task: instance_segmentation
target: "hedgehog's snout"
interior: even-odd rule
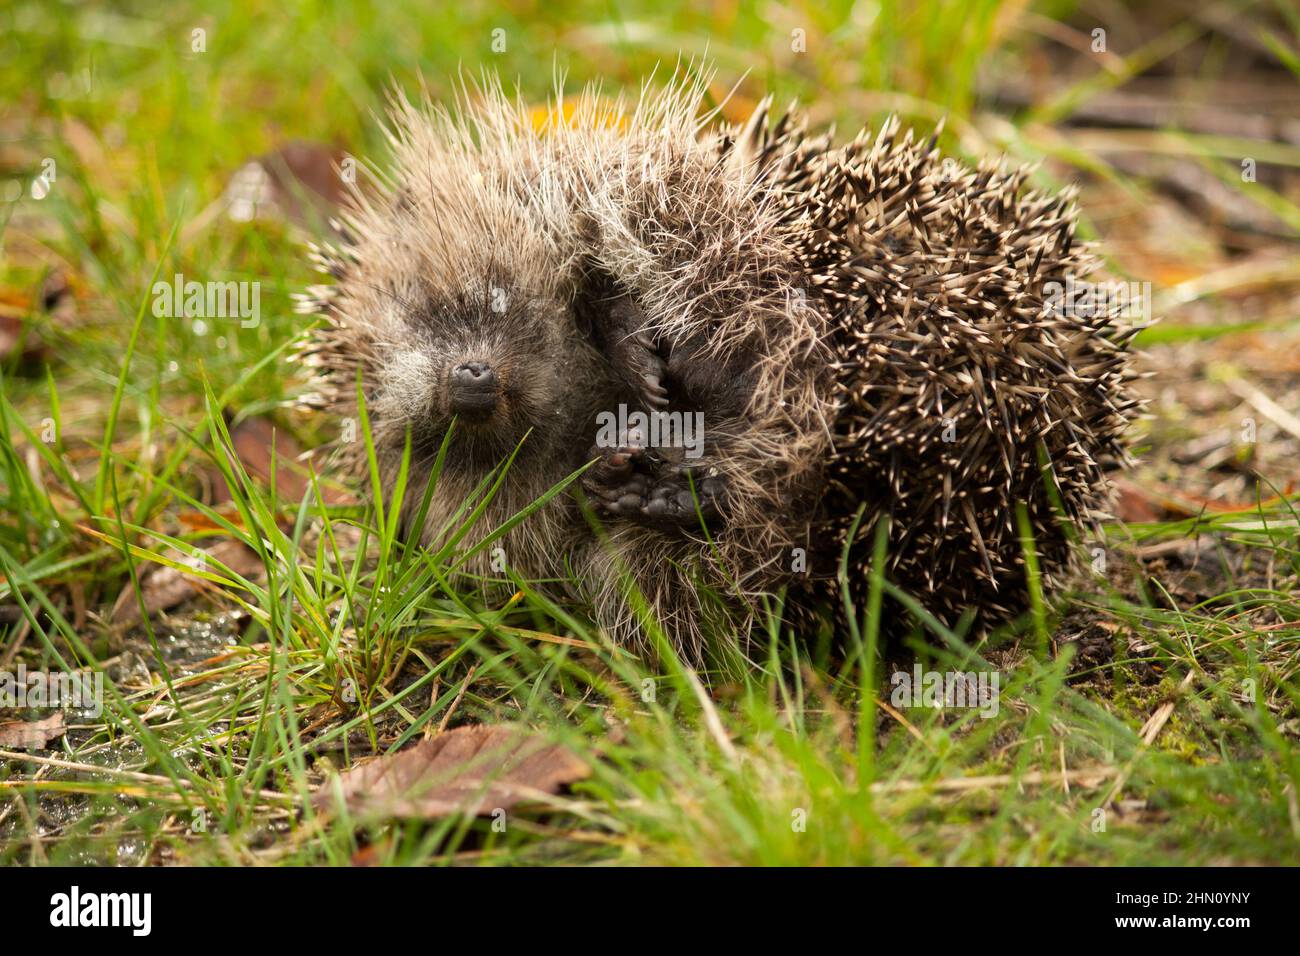
[[[480,361],[471,361],[459,364],[451,370],[449,389],[451,409],[455,414],[473,420],[483,420],[490,416],[497,406],[500,398],[499,377],[490,364]]]

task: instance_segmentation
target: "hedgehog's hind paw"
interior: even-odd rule
[[[660,482],[650,489],[640,510],[643,522],[651,525],[689,530],[699,528],[702,522],[706,527],[716,527],[722,519],[723,480],[717,477],[689,480],[684,475]]]
[[[597,513],[604,517],[624,519],[641,525],[666,531],[682,531],[697,530],[703,525],[711,528],[721,524],[724,481],[716,477],[690,480],[680,469],[663,469],[663,473],[655,475],[629,467],[621,482],[587,486],[596,496],[594,503]],[[638,464],[647,464],[643,458]]]
[[[658,452],[646,449],[643,432],[635,428],[622,434],[616,447],[595,445],[588,454],[596,461],[582,476],[581,485],[591,497],[594,510],[601,517],[622,519],[663,530],[689,530],[716,526],[722,521],[725,480],[713,469],[669,459]]]

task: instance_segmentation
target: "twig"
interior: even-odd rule
[[[475,674],[478,666],[476,662],[470,669],[460,688],[456,697],[444,715],[436,731],[432,736],[441,735],[446,729],[450,720],[459,706]]]
[[[910,780],[877,782],[871,785],[871,792],[885,794],[928,790],[944,792],[963,792],[1002,787],[1015,783],[1022,785],[1055,785],[1069,781],[1084,787],[1098,785],[1100,781],[1118,774],[1120,770],[1115,767],[1098,767],[1060,772],[1047,772],[1033,771],[1018,777],[1008,774],[950,778],[933,781],[918,781]]]
[[[875,703],[886,713],[895,720],[913,736],[923,744],[930,753],[934,755],[934,749],[926,738],[904,715],[878,696]]]
[[[1229,378],[1224,383],[1226,387],[1247,402],[1266,418],[1295,437],[1300,438],[1300,419],[1279,405],[1257,388],[1240,378]]]
[[[164,776],[79,763],[53,758],[0,749],[0,759],[18,760],[54,768],[86,773],[104,774],[139,783],[197,790],[196,784],[183,779],[174,780]],[[276,791],[258,790],[249,792],[263,799],[294,802],[297,798],[292,795]]]

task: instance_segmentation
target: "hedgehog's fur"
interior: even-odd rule
[[[454,113],[398,99],[393,112],[394,170],[344,218],[341,246],[318,249],[319,262],[337,283],[309,290],[305,306],[326,318],[305,355],[320,371],[318,404],[353,418],[359,371],[386,491],[392,488],[409,429],[414,459],[403,515],[409,527],[448,426],[447,381],[452,363],[483,359],[502,373],[502,405],[484,426],[456,424],[424,527],[405,529],[429,545],[442,541],[479,481],[523,441],[506,479],[481,521],[480,532],[492,529],[589,461],[581,495],[559,495],[505,536],[504,557],[522,578],[576,580],[600,624],[616,641],[635,642],[646,633],[627,579],[646,601],[648,614],[688,658],[700,658],[704,631],[719,624],[743,639],[763,593],[832,577],[851,525],[850,583],[866,580],[864,542],[880,516],[891,515],[889,576],[946,621],[973,604],[990,622],[1020,610],[1026,593],[1014,504],[1024,501],[1048,584],[1069,562],[1069,547],[1039,468],[1042,451],[1070,527],[1092,522],[1106,498],[1105,466],[1124,457],[1119,441],[1132,405],[1124,387],[1126,331],[1111,321],[1042,315],[1042,283],[1051,277],[1082,276],[1092,264],[1073,239],[1071,204],[1021,190],[1025,174],[942,165],[933,146],[898,137],[896,124],[842,148],[806,138],[788,115],[770,129],[766,103],[743,128],[710,130],[701,82],[675,82],[626,111],[589,90],[574,105],[554,102],[543,122],[491,83]],[[597,412],[656,404],[704,414],[706,451],[701,461],[592,448]],[[664,521],[664,504],[693,499],[700,513]],[[469,570],[491,577],[489,553],[478,554]],[[578,507],[585,496],[601,523]]]

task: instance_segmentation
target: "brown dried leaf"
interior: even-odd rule
[[[474,725],[455,728],[397,753],[380,756],[340,774],[341,791],[351,811],[367,815],[430,819],[457,813],[491,815],[494,810],[510,808],[537,795],[555,793],[563,786],[588,776],[591,769],[568,750],[512,725]],[[318,790],[315,799],[319,808],[326,808],[333,802],[333,787],[327,784]]]
[[[22,749],[45,749],[50,741],[63,736],[67,730],[64,714],[58,710],[49,717],[33,721],[12,721],[0,722],[0,747]]]
[[[38,361],[45,356],[45,349],[35,332],[18,317],[6,314],[0,314],[0,361],[8,360],[16,357],[20,362],[27,363]]]
[[[299,460],[303,449],[285,429],[276,427],[269,419],[254,416],[241,422],[230,433],[236,454],[247,473],[267,485],[271,483],[273,457],[275,473],[275,492],[282,502],[299,503],[310,488],[309,472]],[[351,503],[353,499],[347,493],[322,483],[321,496],[327,504]],[[221,504],[230,500],[229,490],[219,472],[213,472],[214,504]]]
[[[204,582],[193,575],[165,565],[156,565],[142,574],[140,588],[145,610],[150,616],[178,605],[199,591]],[[221,541],[206,549],[205,553],[232,571],[246,578],[253,576],[262,571],[262,562],[258,555],[241,541],[230,539]],[[140,604],[129,582],[115,602],[111,620],[116,624],[133,625],[141,621]],[[184,560],[184,556],[177,554],[177,560]]]
[[[236,172],[228,184],[226,192],[228,216],[236,221],[285,219],[304,226],[322,225],[329,217],[336,214],[347,192],[340,171],[345,163],[351,163],[346,152],[338,147],[306,141],[292,141],[279,149],[248,162]]]
[[[1127,479],[1114,479],[1115,499],[1112,510],[1118,520],[1130,523],[1148,523],[1160,521],[1167,517],[1167,511],[1163,502],[1158,501],[1151,490]]]

